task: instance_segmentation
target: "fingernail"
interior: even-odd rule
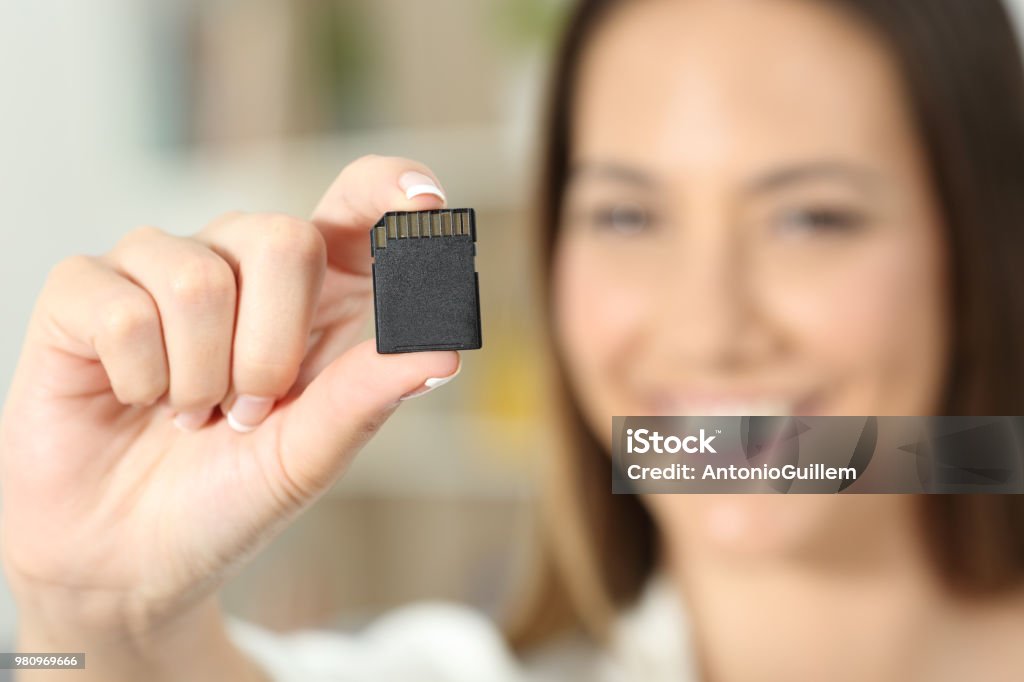
[[[405,400],[421,396],[447,383],[456,377],[459,373],[461,369],[461,355],[456,370],[450,375],[446,377],[436,378],[428,378],[421,387],[401,397],[400,400]]]
[[[173,420],[174,425],[180,430],[188,432],[195,431],[201,428],[209,419],[212,412],[212,407],[205,409],[178,413]]]
[[[399,186],[406,194],[407,199],[411,199],[415,197],[428,194],[436,196],[443,201],[447,201],[445,195],[437,185],[434,180],[425,174],[413,171],[410,171],[403,174],[399,179]]]
[[[229,426],[237,432],[246,433],[253,431],[269,414],[274,404],[274,399],[270,397],[263,397],[248,395],[239,395],[235,400],[226,417]]]

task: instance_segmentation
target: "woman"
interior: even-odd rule
[[[456,375],[460,359],[452,352],[378,356],[368,342],[351,345],[368,305],[366,230],[386,210],[438,208],[446,199],[430,169],[403,159],[368,157],[346,168],[307,222],[283,216],[229,214],[188,240],[139,229],[101,258],[73,258],[54,269],[33,316],[2,424],[5,567],[20,608],[21,651],[88,651],[88,666],[77,679],[308,680],[717,679],[800,680],[1019,679],[1024,669],[1024,506],[1018,497],[783,496],[610,496],[609,419],[612,414],[1022,414],[1024,308],[1015,262],[1024,251],[1024,82],[1010,25],[998,0],[590,0],[581,4],[568,32],[554,89],[543,222],[552,337],[566,399],[567,444],[547,479],[549,520],[537,585],[510,634],[516,658],[487,623],[459,609],[423,605],[385,618],[357,638],[315,633],[280,639],[243,622],[226,623],[214,600],[218,583],[339,477],[353,454],[406,398],[422,395]]]

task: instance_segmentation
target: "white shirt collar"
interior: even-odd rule
[[[648,582],[635,605],[620,615],[613,629],[611,644],[602,668],[602,680],[614,681],[625,680],[643,680],[647,682],[671,682],[694,681],[698,679],[696,659],[691,641],[691,630],[681,595],[664,574],[656,573]]]

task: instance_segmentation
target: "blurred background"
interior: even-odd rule
[[[192,233],[219,214],[233,209],[282,211],[305,216],[343,165],[366,153],[396,154],[424,161],[438,173],[453,205],[477,208],[484,350],[466,353],[461,378],[427,399],[406,404],[358,459],[344,480],[228,585],[223,597],[231,613],[275,629],[356,625],[392,606],[423,598],[455,599],[497,614],[507,589],[527,560],[532,470],[551,444],[537,353],[539,331],[533,296],[530,207],[539,113],[550,54],[569,0],[1,0],[0,5],[0,260],[0,387],[6,392],[34,298],[52,264],[74,253],[103,253],[131,228],[148,223],[178,234]],[[0,585],[0,637],[9,640],[15,617],[9,593]],[[1019,17],[1024,0],[1012,0]]]

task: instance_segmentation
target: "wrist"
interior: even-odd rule
[[[80,652],[85,654],[86,666],[84,671],[77,671],[76,679],[85,682],[96,680],[111,682],[145,679],[149,682],[237,680],[241,682],[264,682],[266,678],[257,667],[235,647],[228,636],[221,610],[214,596],[210,597],[185,613],[150,628],[136,629],[113,627],[77,626],[72,623],[59,623],[50,618],[42,619],[31,613],[19,619],[17,651],[38,653]],[[15,678],[18,682],[44,682],[64,673],[60,671],[24,670]]]

